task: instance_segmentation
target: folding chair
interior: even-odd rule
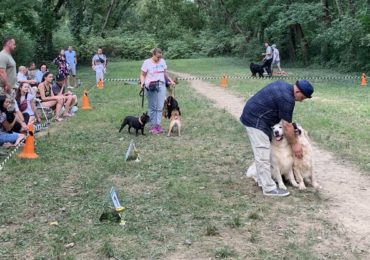
[[[35,98],[36,105],[37,111],[38,115],[39,113],[40,118],[46,119],[49,124],[49,120],[54,116],[54,113],[52,109],[47,107],[43,107],[41,100],[39,98]]]

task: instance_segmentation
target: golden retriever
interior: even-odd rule
[[[287,181],[288,179],[294,187],[298,187],[298,184],[295,179],[293,173],[293,169],[294,155],[292,149],[290,145],[284,136],[282,121],[272,127],[272,137],[270,157],[271,163],[271,169],[272,177],[277,181],[279,189],[287,189],[283,181],[282,176],[286,177]]]
[[[312,156],[312,148],[310,140],[307,133],[300,125],[293,123],[295,130],[295,134],[298,142],[301,144],[303,152],[303,158],[301,159],[294,157],[293,167],[293,171],[295,178],[299,185],[300,190],[306,189],[304,181],[309,179],[312,186],[316,189],[320,187],[316,180],[315,175],[313,171]]]
[[[287,189],[283,181],[282,176],[286,177],[291,183],[294,187],[298,187],[298,183],[295,181],[293,173],[293,164],[294,160],[293,156],[293,152],[289,144],[284,136],[284,133],[282,123],[280,122],[272,127],[272,138],[270,154],[271,171],[271,175],[274,180],[278,183],[278,187],[285,190]],[[247,177],[251,177],[258,183],[256,166],[254,161],[253,163],[248,169],[246,173]]]
[[[311,185],[316,189],[320,187],[316,179],[313,171],[312,154],[312,147],[307,132],[299,125],[293,123],[297,140],[302,145],[303,155],[303,159],[298,159],[294,155],[291,147],[284,136],[284,132],[281,122],[272,127],[273,134],[272,136],[271,151],[270,156],[272,177],[277,181],[279,189],[287,189],[282,178],[283,175],[289,180],[294,187],[298,187],[301,191],[306,188],[304,181],[310,181]],[[254,162],[248,169],[247,174],[246,172],[247,177],[252,177],[257,182],[256,166]]]

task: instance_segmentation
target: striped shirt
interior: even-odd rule
[[[243,125],[261,130],[268,136],[271,138],[271,127],[276,124],[282,119],[288,122],[292,123],[293,112],[295,104],[295,99],[293,89],[293,85],[283,81],[275,81],[263,88],[247,101],[240,119]]]

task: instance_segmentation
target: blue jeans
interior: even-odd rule
[[[163,82],[159,82],[156,91],[146,91],[147,95],[148,103],[148,109],[150,120],[150,122],[152,126],[161,124],[162,114],[162,110],[163,110],[166,91],[165,83]]]
[[[14,144],[18,138],[19,133],[12,133],[0,132],[0,145],[3,145],[5,143],[10,143]]]

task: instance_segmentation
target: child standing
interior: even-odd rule
[[[104,65],[101,63],[100,59],[96,59],[95,62],[94,69],[96,73],[96,81],[98,85],[99,81],[99,80],[104,81],[104,76],[105,70]]]

